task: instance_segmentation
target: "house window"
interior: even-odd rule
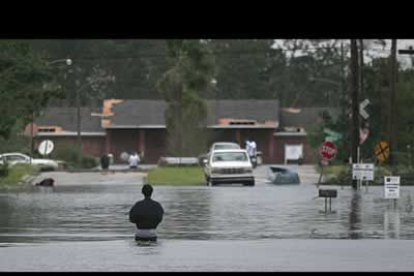
[[[39,128],[38,132],[56,132],[56,129],[54,128]]]
[[[233,125],[254,125],[257,123],[254,121],[232,121],[228,124]]]

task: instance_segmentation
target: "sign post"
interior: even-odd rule
[[[365,99],[364,101],[360,102],[359,109],[359,113],[366,121],[369,117],[369,115],[365,109],[367,105],[371,104],[370,103],[369,99]]]
[[[328,161],[333,159],[336,155],[337,154],[337,150],[333,142],[329,141],[324,141],[326,142],[323,142],[320,148],[320,154],[324,159],[328,160]]]
[[[388,159],[390,152],[390,150],[388,142],[384,141],[382,141],[376,145],[375,148],[375,154],[380,162],[384,162]]]
[[[362,181],[365,181],[366,185],[366,189],[368,187],[367,184],[370,181],[374,181],[374,164],[366,164],[360,163],[358,164],[353,164],[352,171],[352,179],[358,181],[358,188],[359,190]]]
[[[385,176],[384,179],[384,197],[387,199],[398,199],[400,195],[400,176]]]
[[[321,157],[323,158],[321,162],[322,167],[321,168],[321,173],[318,182],[318,186],[320,183],[322,178],[324,165],[325,166],[328,165],[330,160],[331,160],[336,156],[337,152],[337,150],[333,142],[331,141],[326,141],[321,144],[319,154],[320,152]]]
[[[393,199],[393,207],[395,208],[397,204],[396,205],[398,197],[399,199],[400,193],[400,176],[385,176],[384,179],[384,197],[387,199]]]
[[[54,147],[54,143],[50,140],[45,140],[41,142],[38,148],[38,152],[42,155],[45,156],[49,154],[53,151]]]

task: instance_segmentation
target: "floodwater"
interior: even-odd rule
[[[332,199],[332,209],[325,214],[324,199],[318,197],[317,186],[308,183],[281,186],[258,182],[254,187],[233,186],[201,187],[179,187],[155,186],[153,198],[161,203],[165,210],[164,220],[157,229],[159,240],[155,245],[139,246],[133,241],[134,225],[129,222],[128,213],[131,206],[142,198],[140,184],[86,185],[65,185],[52,188],[34,186],[32,191],[0,193],[0,271],[24,270],[83,271],[111,270],[148,271],[190,270],[195,271],[226,270],[333,270],[395,270],[407,268],[406,266],[375,266],[384,255],[368,253],[371,257],[377,255],[377,259],[366,262],[359,261],[360,266],[342,266],[368,249],[363,243],[370,243],[369,248],[382,248],[385,254],[390,247],[404,244],[406,250],[405,257],[397,259],[413,270],[414,266],[404,258],[413,257],[414,223],[413,211],[414,187],[401,187],[401,197],[394,206],[392,201],[383,199],[383,188],[378,186],[354,192],[350,187],[326,186],[320,187],[337,189],[339,197]],[[285,262],[290,259],[302,258],[300,263]],[[337,261],[328,261],[335,256]],[[352,251],[359,246],[359,252]]]

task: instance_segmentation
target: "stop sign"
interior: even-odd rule
[[[331,141],[327,141],[323,143],[322,144],[320,148],[320,154],[324,159],[329,160],[333,159],[336,155],[337,151],[335,146]]]

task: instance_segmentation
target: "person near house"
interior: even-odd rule
[[[103,171],[107,171],[109,169],[110,163],[110,159],[108,155],[109,154],[104,154],[100,159],[100,164]]]
[[[251,144],[249,143],[251,143],[249,139],[246,139],[245,144],[245,148],[248,153],[250,152],[251,148]]]
[[[257,153],[257,145],[255,141],[253,140],[250,141],[251,152],[250,156],[252,156],[256,157]]]
[[[248,139],[246,142],[246,149],[249,155],[251,161],[254,168],[257,166],[257,145],[255,141],[253,140]]]
[[[130,222],[136,224],[137,230],[135,237],[135,241],[157,241],[157,235],[155,231],[157,227],[162,220],[164,212],[163,208],[160,203],[151,199],[151,196],[153,192],[153,187],[149,184],[145,184],[142,188],[142,194],[144,195],[144,199],[135,203],[135,205],[130,209],[129,216]]]
[[[140,163],[140,158],[138,154],[136,153],[138,152],[134,152],[134,153],[130,155],[128,160],[129,162],[129,168],[132,169],[136,169],[138,166],[139,161]]]

